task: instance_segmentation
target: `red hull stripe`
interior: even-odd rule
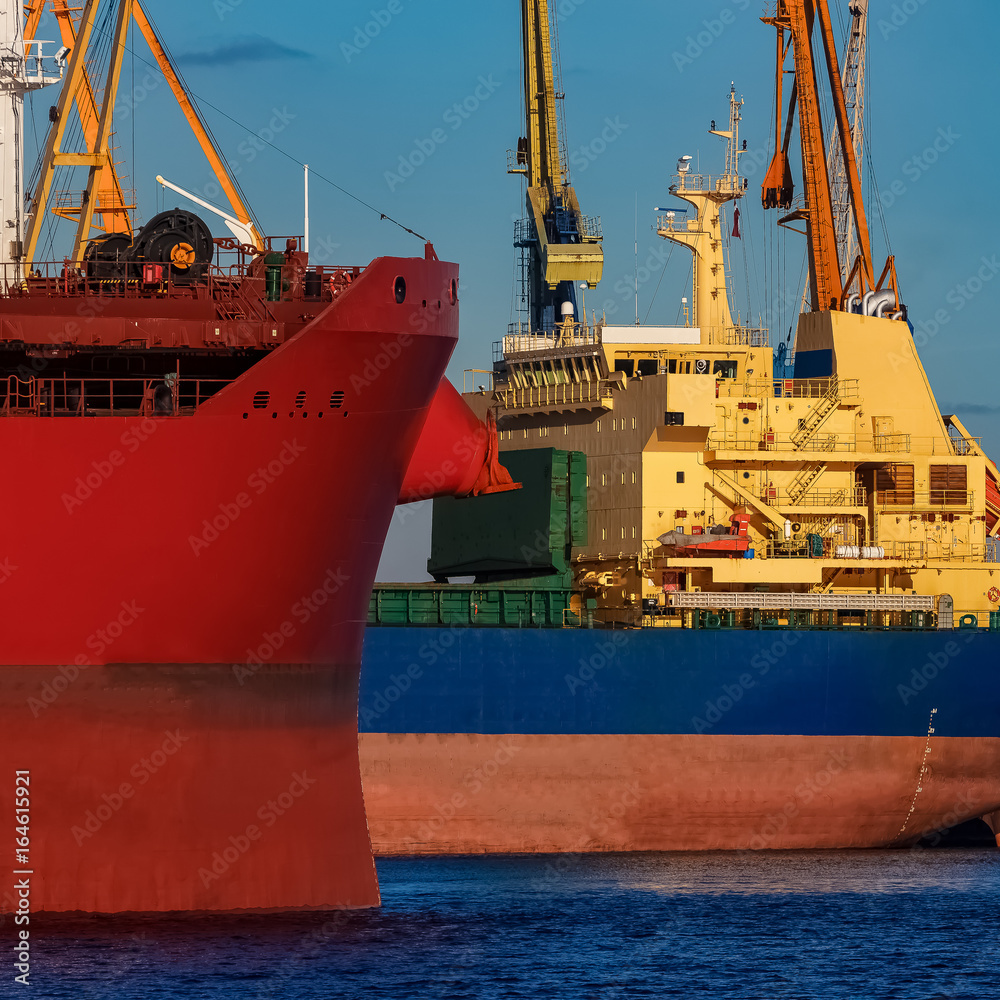
[[[927,739],[906,737],[477,735],[463,734],[361,734],[361,766],[372,841],[376,854],[853,848],[889,846],[912,842],[927,832],[992,812],[1000,806],[1000,738],[933,738],[928,772],[919,780]]]

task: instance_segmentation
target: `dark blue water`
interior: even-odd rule
[[[0,995],[83,999],[96,998],[421,998],[702,998],[860,998],[992,1000],[1000,989],[1000,852],[985,850],[672,854],[394,859],[379,862],[384,904],[381,910],[340,914],[212,919],[199,921],[94,919],[85,923],[51,920],[34,927],[32,988],[14,986],[7,957]]]

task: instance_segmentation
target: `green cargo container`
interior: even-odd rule
[[[580,619],[569,611],[572,592],[568,590],[515,590],[434,584],[394,585],[377,585],[371,595],[368,624],[376,625],[546,627],[575,626],[581,624]]]
[[[439,582],[455,576],[472,576],[480,583],[517,580],[520,587],[570,588],[574,579],[570,560],[572,546],[587,543],[586,455],[549,448],[521,451],[501,452],[500,459],[523,489],[517,491],[460,500],[449,498],[434,500],[432,520],[432,547],[427,571]]]

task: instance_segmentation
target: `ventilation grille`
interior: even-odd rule
[[[304,407],[306,399],[306,390],[300,390],[297,394],[295,400],[295,407],[300,409]]]
[[[345,395],[344,391],[339,390],[334,392],[333,392],[330,398],[330,407],[333,409],[338,409],[343,406]]]
[[[256,409],[265,409],[268,407],[270,398],[270,392],[267,390],[259,390],[254,394],[252,406]]]

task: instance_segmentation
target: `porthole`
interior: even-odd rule
[[[402,276],[398,276],[395,280],[394,287],[394,292],[395,300],[398,304],[402,304],[405,300],[406,296],[406,284],[405,280]]]
[[[299,409],[303,409],[306,399],[306,390],[300,390],[297,394],[295,400],[295,407]]]
[[[338,409],[342,407],[345,399],[345,392],[341,390],[332,393],[330,399],[330,408],[334,409]]]
[[[252,404],[254,409],[266,409],[269,404],[270,393],[266,390],[259,390],[254,394]]]

